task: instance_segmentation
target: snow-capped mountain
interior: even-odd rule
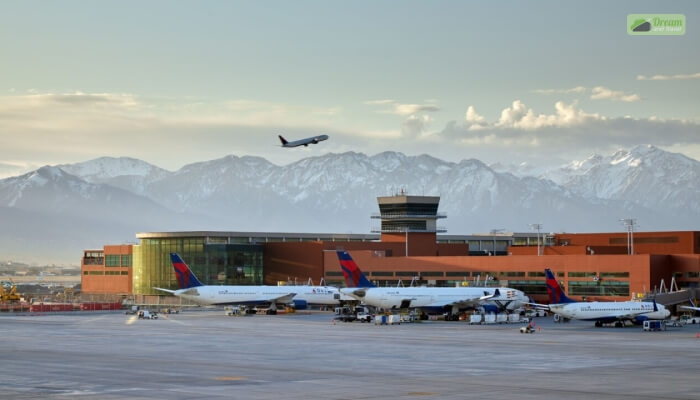
[[[7,222],[0,242],[16,243],[19,236],[31,244],[37,234],[50,237],[46,242],[60,244],[77,261],[83,248],[134,240],[134,234],[141,231],[204,230],[368,233],[379,222],[370,220],[370,215],[378,211],[376,198],[404,189],[411,195],[441,195],[440,210],[447,213],[448,219],[440,221],[452,234],[466,234],[500,228],[512,231],[528,230],[528,223],[543,223],[547,231],[619,231],[619,218],[635,216],[645,230],[696,230],[700,224],[698,161],[652,147],[641,146],[606,157],[597,156],[548,172],[541,177],[519,176],[510,172],[498,172],[478,160],[470,159],[456,163],[440,160],[427,155],[409,156],[392,151],[369,156],[352,152],[311,157],[281,167],[259,157],[233,156],[187,165],[173,173],[138,160],[125,158],[102,158],[77,164],[43,168],[21,176],[0,180],[0,218]]]
[[[107,243],[121,243],[134,240],[134,233],[138,231],[178,227],[177,222],[187,217],[179,218],[171,211],[148,198],[107,184],[92,184],[57,167],[46,166],[20,176],[0,180],[0,252],[7,258],[16,258],[31,261],[48,260],[74,263],[79,260],[82,248],[98,248]]]
[[[686,209],[700,214],[700,162],[677,153],[670,153],[650,145],[640,145],[628,151],[620,150],[607,157],[595,155],[581,162],[576,162],[540,177],[550,179],[573,192],[590,199],[606,199],[627,201],[653,209]]]
[[[152,183],[163,178],[170,173],[170,172],[138,159],[123,157],[116,158],[112,157],[101,157],[89,161],[72,164],[59,165],[58,167],[70,174],[77,176],[90,183],[103,183],[130,191],[138,194],[142,194],[146,191],[146,187]]]

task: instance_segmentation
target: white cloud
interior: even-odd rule
[[[700,79],[700,72],[696,73],[690,74],[664,75],[656,75],[648,77],[644,75],[638,75],[636,80],[672,80],[695,79]]]
[[[417,116],[415,115],[411,115],[402,123],[402,127],[401,131],[403,137],[416,138],[426,136],[427,129],[432,121],[431,117],[428,115]]]
[[[510,107],[505,108],[501,113],[499,120],[493,123],[486,122],[485,119],[477,114],[472,106],[468,107],[466,120],[468,128],[472,130],[486,128],[510,128],[530,130],[548,127],[562,127],[575,125],[583,122],[588,119],[598,119],[603,118],[596,114],[589,114],[575,107],[576,102],[568,105],[562,102],[555,103],[555,114],[536,114],[532,109],[528,109],[526,105],[519,100],[515,100]]]
[[[365,101],[364,104],[371,105],[375,105],[392,106],[389,108],[385,108],[381,110],[377,111],[377,113],[384,114],[392,114],[404,116],[415,114],[421,112],[435,112],[441,109],[434,104],[435,99],[430,99],[427,104],[408,104],[400,103],[394,100],[377,100]]]
[[[364,104],[371,105],[378,105],[393,104],[397,102],[394,100],[388,99],[384,99],[382,100],[377,100],[365,101]]]
[[[488,124],[487,123],[486,118],[478,114],[473,106],[469,106],[465,114],[465,120],[469,125],[469,129],[480,129]]]
[[[498,150],[519,153],[520,157],[531,156],[534,150],[544,158],[546,154],[555,155],[570,154],[577,151],[590,151],[632,146],[642,143],[651,143],[658,146],[696,145],[700,144],[700,122],[674,119],[620,117],[610,118],[594,113],[588,113],[577,107],[576,103],[568,104],[556,102],[554,114],[537,114],[517,99],[508,107],[503,110],[499,119],[493,123],[481,119],[471,105],[467,112],[470,116],[464,123],[450,122],[437,136],[449,143],[455,141],[469,147],[471,150],[482,149],[493,152]]]
[[[576,93],[578,94],[586,92],[586,88],[582,86],[578,86],[573,88],[567,89],[537,89],[533,91],[534,93],[543,94],[565,94]]]
[[[615,91],[605,87],[601,86],[597,86],[592,89],[590,98],[593,100],[607,100],[629,102],[633,102],[640,101],[641,97],[636,94],[626,94],[621,91]]]

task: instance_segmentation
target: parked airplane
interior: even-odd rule
[[[617,302],[577,302],[567,297],[559,283],[550,269],[545,269],[547,289],[549,296],[550,305],[533,304],[540,308],[546,309],[566,319],[575,319],[589,321],[595,321],[595,326],[600,327],[605,323],[615,323],[615,327],[623,327],[626,320],[637,324],[641,324],[646,320],[656,320],[665,319],[670,316],[670,311],[655,302],[637,302],[633,301]]]
[[[697,311],[700,311],[700,307],[696,307],[695,304],[692,299],[689,299],[689,302],[694,306],[679,306],[680,308]]]
[[[496,312],[506,310],[512,310],[520,307],[527,302],[527,298],[522,291],[505,287],[495,288],[471,287],[454,288],[440,287],[410,287],[406,288],[396,287],[377,287],[368,280],[348,253],[344,251],[338,251],[337,253],[348,288],[340,289],[341,293],[348,295],[360,301],[366,305],[387,309],[418,308],[425,312],[448,312],[448,319],[456,319],[459,311],[467,309],[483,307],[486,312]]]
[[[180,290],[173,290],[158,288],[153,288],[205,305],[244,305],[253,306],[270,304],[270,310],[275,310],[277,304],[292,305],[299,309],[304,309],[308,305],[338,305],[343,301],[355,300],[348,296],[342,295],[336,287],[303,285],[293,286],[267,286],[261,285],[253,286],[203,285],[197,278],[177,253],[170,253],[171,259]]]
[[[295,147],[302,146],[308,147],[309,144],[317,144],[320,142],[329,139],[328,135],[321,135],[294,141],[288,141],[280,135],[278,135],[283,147]]]

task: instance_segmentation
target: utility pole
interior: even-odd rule
[[[537,255],[539,256],[541,255],[540,246],[540,232],[542,228],[543,225],[540,223],[536,223],[532,224],[529,224],[530,228],[537,231]]]
[[[620,219],[621,223],[626,227],[627,235],[627,247],[629,256],[634,254],[634,242],[633,238],[634,228],[637,223],[635,218],[624,218]]]

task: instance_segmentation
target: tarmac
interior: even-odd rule
[[[0,398],[23,399],[192,399],[215,398],[252,399],[466,399],[699,399],[700,391],[700,324],[658,332],[643,332],[641,327],[615,328],[594,328],[592,322],[553,323],[551,317],[534,319],[538,330],[532,334],[519,334],[521,324],[472,326],[464,322],[427,321],[420,323],[385,326],[362,323],[331,323],[332,314],[319,312],[272,316],[226,317],[222,311],[186,312],[164,316],[156,320],[140,320],[122,313],[86,313],[0,315]]]

